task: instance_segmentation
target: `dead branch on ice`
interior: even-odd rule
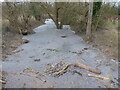
[[[74,65],[77,67],[85,69],[89,71],[97,74],[101,74],[101,71],[99,69],[90,67],[91,66],[88,66],[79,62],[78,62]]]
[[[63,66],[63,69],[59,71],[54,73],[55,76],[59,76],[66,72],[68,67],[72,65],[70,64],[66,64],[64,68]]]
[[[77,71],[73,71],[73,73],[76,73],[82,76],[83,75],[90,77],[92,77],[104,80],[109,80],[109,78],[98,75],[89,74],[85,73],[81,73]]]

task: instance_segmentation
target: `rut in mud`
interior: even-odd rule
[[[84,88],[113,87],[117,87],[118,71],[117,62],[111,60],[103,55],[99,50],[88,45],[84,42],[82,38],[78,36],[71,30],[70,29],[68,25],[64,25],[64,28],[59,30],[60,29],[56,29],[55,25],[51,19],[49,19],[44,22],[47,23],[34,29],[36,33],[31,35],[25,36],[22,38],[29,40],[29,42],[22,45],[15,51],[14,50],[15,54],[8,56],[8,58],[2,62],[2,66],[3,70],[7,73],[5,87],[10,88]],[[76,62],[79,62],[93,68],[97,68],[101,70],[101,74],[97,74],[85,69],[76,67],[72,64],[78,63]],[[106,77],[102,79],[100,79],[102,78],[96,77],[100,75],[100,77]]]

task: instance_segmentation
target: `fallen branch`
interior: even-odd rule
[[[92,77],[104,80],[108,80],[110,78],[99,76],[101,75],[94,75],[85,73],[81,73],[77,71],[73,71],[73,73],[76,73],[82,76],[83,75],[90,77]]]
[[[74,65],[77,67],[82,68],[94,73],[99,74],[101,74],[101,71],[99,69],[90,67],[91,66],[88,66],[79,62]]]
[[[104,80],[108,80],[110,78],[99,76],[101,75],[94,75],[90,74],[82,73],[82,75],[86,75],[87,76],[96,78]]]
[[[68,67],[72,65],[68,64],[66,65],[65,66],[62,70],[61,70],[57,72],[54,73],[55,76],[59,76],[66,72]]]

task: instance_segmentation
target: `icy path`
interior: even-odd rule
[[[62,30],[60,30],[56,29],[54,24],[52,20],[48,19],[45,23],[47,24],[38,27],[33,30],[37,33],[31,35],[25,36],[24,39],[28,39],[30,42],[19,47],[18,50],[24,49],[24,50],[8,57],[6,61],[2,62],[2,66],[4,71],[8,72],[7,78],[7,82],[5,86],[8,88],[51,88],[49,87],[58,88],[92,88],[105,87],[94,78],[93,77],[81,76],[77,74],[66,73],[57,78],[50,76],[51,75],[40,76],[40,79],[33,77],[32,77],[25,75],[13,74],[15,73],[19,73],[23,71],[23,70],[27,68],[31,68],[41,73],[44,73],[48,65],[46,64],[54,64],[59,62],[62,61],[66,63],[74,63],[79,61],[92,67],[98,68],[102,70],[101,76],[109,77],[107,75],[111,74],[113,78],[117,78],[118,75],[117,70],[118,72],[117,64],[114,62],[105,57],[100,51],[96,49],[91,47],[84,42],[82,38],[78,36],[72,31],[67,29],[67,27],[66,27]],[[78,55],[75,53],[69,53],[72,52],[79,52],[85,48],[90,48],[87,50],[83,50],[85,51],[81,53],[83,54]],[[95,74],[86,70],[80,69],[75,69],[81,72]],[[49,49],[55,49],[59,51],[57,52],[56,52],[48,50]],[[110,84],[107,80],[102,80],[107,84],[111,85]],[[40,59],[40,61],[33,61],[36,59]],[[67,36],[64,38],[60,37],[62,36]],[[44,79],[46,82],[41,81]],[[30,74],[34,76],[32,72]]]

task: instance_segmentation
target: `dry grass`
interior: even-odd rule
[[[106,30],[96,31],[92,32],[93,36],[91,43],[90,41],[89,43],[86,39],[86,35],[82,33],[81,34],[79,33],[78,35],[82,36],[85,41],[94,47],[95,47],[102,51],[104,54],[112,59],[118,59],[118,30],[113,29],[111,30]]]
[[[14,50],[19,46],[22,44],[22,35],[18,34],[15,34],[11,32],[10,33],[4,36],[2,42],[3,42],[2,45],[3,43],[2,48],[2,53],[3,59],[6,58],[6,55],[11,55],[13,50]]]
[[[113,22],[109,20],[108,20],[105,27],[98,29],[100,30],[94,31],[93,29],[92,33],[93,37],[91,42],[89,42],[87,41],[85,32],[79,32],[83,30],[80,30],[80,28],[77,28],[77,29],[73,27],[72,29],[77,33],[75,34],[77,34],[83,37],[84,40],[88,43],[94,47],[98,48],[99,49],[107,56],[113,59],[118,59],[118,21],[114,20],[116,21]]]
[[[115,59],[118,58],[118,34],[117,30],[104,30],[97,32],[93,32],[95,38],[94,38],[92,43],[90,44],[92,44],[98,48],[106,55],[110,57]]]

